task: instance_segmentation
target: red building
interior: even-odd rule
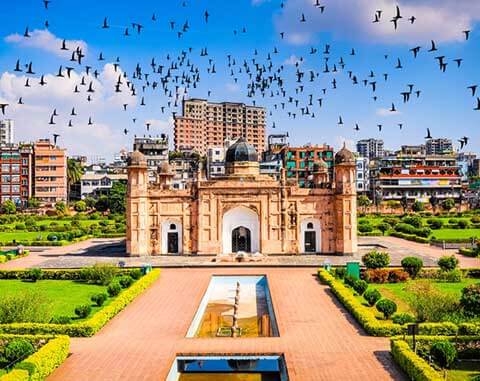
[[[9,145],[0,147],[0,199],[2,203],[7,200],[11,200],[16,204],[17,208],[26,208],[28,205],[28,201],[32,196],[32,167],[33,149],[31,145]]]

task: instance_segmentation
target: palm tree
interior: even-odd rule
[[[68,158],[67,161],[67,188],[69,193],[70,193],[70,189],[72,185],[80,181],[81,178],[83,174],[83,169],[82,164],[78,161],[74,159]]]

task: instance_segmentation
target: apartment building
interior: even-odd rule
[[[384,150],[384,144],[383,140],[379,140],[371,138],[369,139],[365,139],[357,141],[357,152],[359,156],[367,158],[371,160],[383,157],[385,153]]]
[[[200,99],[183,100],[183,116],[174,116],[174,142],[175,150],[190,149],[203,156],[207,154],[208,147],[216,147],[223,146],[224,139],[244,137],[248,143],[253,145],[259,154],[265,150],[266,113],[264,108],[246,105],[242,103],[233,103],[229,102],[215,103]]]
[[[450,154],[454,152],[453,147],[452,141],[451,139],[441,138],[437,138],[433,139],[427,139],[426,142],[426,154],[429,155],[437,155]]]
[[[14,121],[9,119],[4,119],[6,120],[0,120],[0,145],[9,145],[14,144]]]
[[[356,157],[356,188],[358,194],[364,194],[370,191],[370,171],[369,166],[370,160],[365,157]]]
[[[28,207],[28,201],[32,196],[32,173],[33,149],[31,145],[9,145],[0,147],[0,197],[2,203],[8,200],[12,200],[19,209]]]
[[[59,201],[67,201],[67,163],[66,150],[58,147],[51,143],[49,139],[40,139],[34,143],[34,193],[36,198],[43,203],[52,205]]]

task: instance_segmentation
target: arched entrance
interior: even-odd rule
[[[258,214],[253,210],[244,206],[239,206],[229,210],[223,215],[222,226],[222,241],[223,253],[229,253],[241,251],[250,252],[260,252],[260,227]]]
[[[245,227],[241,226],[236,228],[232,231],[232,252],[237,252],[242,251],[247,252],[251,252],[251,233],[249,229]]]
[[[302,221],[300,225],[300,253],[318,253],[322,251],[321,244],[321,235],[320,222],[318,219],[310,218]]]
[[[169,221],[162,222],[162,254],[181,254],[183,251],[183,246],[182,225],[177,221]]]

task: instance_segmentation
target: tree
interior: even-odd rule
[[[116,181],[117,182],[113,182],[112,187],[110,190],[108,201],[108,205],[111,213],[125,214],[126,210],[126,186],[124,183]]]
[[[391,229],[391,227],[388,223],[384,222],[381,223],[377,225],[377,229],[381,231],[383,236],[384,235],[386,234],[384,233]]]
[[[36,209],[40,207],[40,201],[34,197],[33,197],[28,200],[28,207]]]
[[[406,195],[403,195],[400,202],[403,209],[404,213],[406,213],[408,208],[408,199]]]
[[[449,211],[453,208],[455,207],[455,203],[454,199],[449,198],[444,200],[441,205],[442,207],[445,211]]]
[[[81,163],[75,159],[69,158],[67,161],[67,189],[70,190],[70,187],[74,184],[80,181],[83,174],[83,168]]]
[[[357,200],[358,204],[359,207],[363,208],[364,212],[365,213],[366,213],[366,209],[372,204],[371,200],[365,195],[360,195]]]
[[[99,197],[95,204],[95,209],[100,212],[105,212],[108,210],[109,206],[109,200],[107,196],[103,195]]]
[[[68,214],[67,213],[67,207],[64,201],[59,201],[55,204],[55,208],[58,213],[62,215]]]
[[[86,211],[87,207],[86,202],[81,200],[76,202],[75,201],[74,207],[75,211],[79,212],[83,212]]]
[[[86,196],[84,200],[86,204],[87,208],[91,209],[96,207],[95,206],[97,201],[94,197],[90,196]]]
[[[429,197],[429,202],[431,206],[433,213],[437,212],[436,211],[437,205],[438,207],[439,200],[436,196],[435,194],[432,194],[430,198]]]
[[[417,200],[416,199],[412,207],[412,208],[414,212],[420,212],[424,210],[424,205],[421,201]]]
[[[8,199],[2,203],[1,208],[2,213],[7,214],[15,214],[16,212],[16,206],[14,202],[12,200]]]

